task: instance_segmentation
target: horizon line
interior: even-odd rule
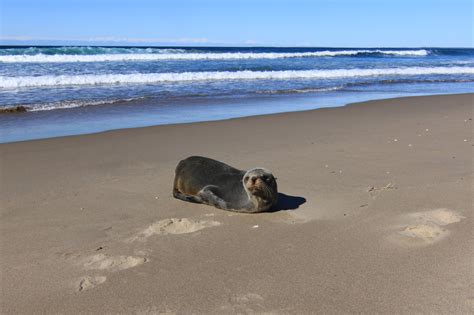
[[[382,45],[377,46],[371,45],[344,46],[340,45],[319,45],[312,43],[284,44],[268,43],[251,40],[247,40],[240,43],[236,42],[214,41],[204,38],[125,38],[105,37],[83,38],[73,38],[69,39],[59,38],[33,38],[25,36],[11,37],[7,36],[5,37],[0,37],[0,46],[76,46],[121,47],[236,47],[234,48],[243,47],[294,48],[448,48],[473,49],[474,46],[434,46],[424,45],[420,46]]]

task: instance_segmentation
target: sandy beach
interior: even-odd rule
[[[344,107],[242,118],[222,121],[150,127],[0,145],[1,173],[1,259],[1,314],[99,313],[156,314],[262,313],[279,314],[338,313],[471,313],[474,307],[473,168],[473,93],[392,99],[353,104]],[[263,166],[271,170],[277,178],[281,199],[274,213],[239,214],[174,199],[171,194],[175,167],[180,160],[192,155],[208,156],[241,169]]]

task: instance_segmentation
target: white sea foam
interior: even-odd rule
[[[116,74],[92,75],[81,75],[73,76],[69,75],[49,76],[24,76],[14,77],[0,76],[0,88],[9,89],[28,87],[45,87],[75,85],[79,86],[90,85],[119,84],[143,84],[173,82],[200,81],[241,80],[277,80],[300,79],[324,79],[352,77],[390,76],[399,75],[406,76],[439,74],[437,75],[450,74],[474,74],[474,67],[411,67],[407,68],[389,68],[367,69],[347,69],[325,70],[276,71],[243,71],[229,72],[225,71],[207,72],[158,73]]]
[[[115,99],[93,100],[75,100],[56,102],[37,104],[35,106],[29,107],[27,111],[40,111],[56,109],[64,109],[82,107],[98,105],[104,105],[129,102],[140,100],[146,97],[137,97],[135,98]]]
[[[30,112],[37,111],[44,111],[56,109],[66,109],[73,108],[90,106],[99,105],[106,105],[120,103],[130,102],[146,98],[144,97],[137,97],[135,98],[115,99],[93,100],[72,100],[56,102],[43,103],[32,105],[25,104],[25,105],[22,104],[10,106],[0,107],[0,112],[9,109],[15,110],[14,109],[20,106],[26,108],[26,111]]]
[[[288,53],[242,53],[238,52],[228,53],[184,53],[180,52],[174,53],[160,53],[156,54],[144,53],[118,54],[105,54],[83,55],[58,54],[54,55],[39,54],[33,55],[6,55],[0,56],[0,62],[11,63],[55,63],[78,62],[102,62],[125,61],[149,61],[172,60],[221,60],[244,59],[273,59],[288,58],[321,57],[350,56],[362,54],[381,54],[401,56],[426,56],[429,52],[424,49],[419,50],[343,50]]]
[[[322,88],[312,88],[292,89],[272,90],[256,91],[257,94],[290,94],[305,93],[326,92],[335,91],[340,90],[345,88],[344,84],[343,85],[337,86]]]

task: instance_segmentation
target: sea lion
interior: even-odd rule
[[[276,178],[267,170],[263,168],[256,168],[246,171],[234,168],[226,164],[209,158],[198,156],[191,156],[179,162],[176,168],[173,189],[173,196],[178,199],[191,202],[207,204],[220,209],[239,212],[254,213],[267,211],[277,203],[278,196]]]

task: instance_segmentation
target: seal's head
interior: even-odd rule
[[[257,168],[249,170],[245,174],[243,180],[244,187],[247,192],[249,196],[252,200],[257,211],[264,211],[268,210],[277,203],[278,197],[277,186],[276,179],[271,172],[263,168]]]

